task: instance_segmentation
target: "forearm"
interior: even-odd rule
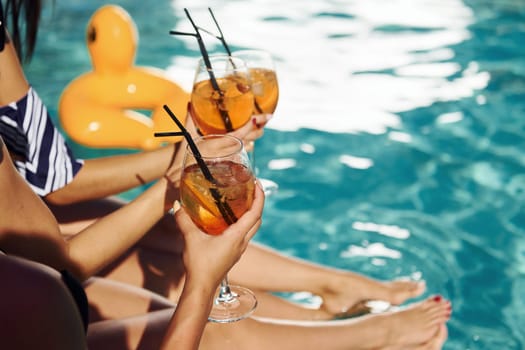
[[[211,286],[206,288],[202,283],[193,282],[189,277],[185,285],[177,306],[162,343],[161,350],[167,349],[190,350],[195,350],[199,348],[199,345],[212,305],[213,296],[216,288]]]
[[[58,205],[69,204],[81,201],[105,197],[118,194],[133,188],[149,183],[162,177],[167,171],[175,154],[178,145],[170,145],[154,151],[132,154],[90,159],[85,160],[85,164],[70,184],[46,196],[46,201]]]
[[[179,302],[170,323],[162,344],[162,349],[197,350],[213,303],[213,297],[220,281],[237,261],[245,250],[249,241],[255,234],[260,227],[262,210],[264,205],[264,195],[261,188],[256,186],[253,206],[235,223],[229,226],[223,234],[219,236],[208,235],[197,228],[183,208],[175,213],[175,218],[184,236],[185,248],[184,246],[183,260],[186,272],[186,278]]]
[[[178,195],[166,179],[163,178],[156,183],[134,200],[116,211],[98,220],[93,224],[69,240],[69,255],[74,266],[78,267],[76,273],[81,280],[93,275],[108,264],[117,258],[136,243],[165,213],[169,205]]]

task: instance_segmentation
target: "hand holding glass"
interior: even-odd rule
[[[224,135],[208,135],[196,139],[195,143],[200,153],[201,158],[196,158],[191,149],[187,148],[185,153],[180,187],[181,195],[181,203],[192,220],[203,232],[213,235],[220,235],[230,225],[236,222],[251,206],[254,198],[255,184],[255,178],[246,152],[241,141],[233,136]],[[229,285],[226,276],[221,284],[209,317],[211,321],[224,323],[237,321],[246,317],[252,313],[256,306],[257,302],[255,297],[251,291],[243,287]],[[203,172],[202,162],[206,165],[207,173]]]

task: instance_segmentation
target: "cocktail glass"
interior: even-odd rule
[[[215,55],[199,59],[191,95],[190,113],[198,130],[202,135],[213,134],[224,134],[235,130],[246,124],[251,119],[253,112],[254,97],[251,89],[250,76],[247,66],[241,59],[223,55]]]
[[[198,149],[200,155],[195,155],[191,148],[187,147],[184,157],[180,188],[181,204],[196,225],[204,232],[211,235],[220,235],[230,225],[237,221],[251,206],[254,198],[255,182],[255,177],[251,169],[250,161],[241,140],[230,135],[223,134],[219,135],[212,134],[197,138],[194,142]],[[211,321],[222,323],[238,321],[250,315],[257,305],[257,301],[253,293],[247,288],[229,285],[227,275],[220,284],[209,319]]]
[[[240,50],[232,52],[232,56],[242,59],[245,63],[249,70],[252,90],[254,97],[254,114],[273,114],[277,106],[279,95],[279,88],[274,61],[271,54],[264,50],[254,49],[252,50]],[[278,184],[270,179],[262,178],[258,178],[263,187],[265,194],[270,195],[278,190]],[[257,174],[257,169],[255,159],[255,147],[251,147],[250,156],[252,164]]]

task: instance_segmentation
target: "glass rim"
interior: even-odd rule
[[[234,57],[238,57],[235,55],[240,54],[246,54],[250,53],[257,54],[263,54],[271,58],[272,58],[272,54],[268,51],[264,49],[258,49],[255,48],[251,49],[240,49],[232,51],[232,56]]]
[[[238,50],[234,50],[231,57],[239,58],[244,61],[248,68],[255,68],[259,67],[269,69],[276,71],[276,62],[273,54],[266,50],[262,49],[240,49]]]
[[[249,69],[248,65],[245,60],[239,57],[229,56],[226,54],[213,54],[208,57],[211,68],[206,64],[203,57],[199,58],[197,66],[197,71],[201,72],[197,74],[201,74],[205,72],[213,72],[216,74],[220,75],[223,73],[236,72],[240,72],[244,73],[249,74]],[[222,66],[220,65],[223,63],[230,62],[234,64]]]
[[[234,63],[242,63],[243,66],[246,66],[246,63],[242,58],[234,56],[235,55],[230,56],[226,54],[220,53],[209,54],[208,58],[210,62],[217,61],[220,59],[225,61],[227,60],[231,61],[232,60],[237,61]],[[199,65],[204,64],[204,58],[201,56],[198,60]]]
[[[235,136],[226,134],[209,134],[205,135],[201,135],[194,139],[193,140],[198,149],[199,143],[208,139],[212,139],[225,138],[232,140],[232,145],[235,144],[239,146],[229,153],[226,153],[219,156],[205,156],[201,151],[201,158],[203,159],[224,158],[229,157],[237,153],[242,151],[244,149],[244,145],[243,141],[239,138]],[[189,143],[186,147],[186,152],[190,154],[194,157],[196,156],[191,149]]]

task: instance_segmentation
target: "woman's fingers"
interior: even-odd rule
[[[248,147],[248,143],[254,141],[263,136],[264,132],[264,126],[271,117],[271,114],[261,114],[252,116],[252,120],[240,128],[232,132],[231,134],[236,137],[240,138],[244,142],[246,147]]]

